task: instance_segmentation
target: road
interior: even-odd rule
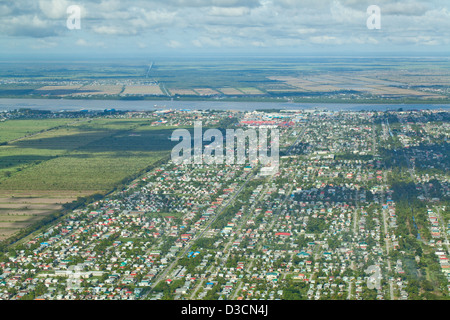
[[[296,146],[300,139],[302,139],[304,133],[306,129],[306,125],[305,125],[302,130],[299,134],[297,138],[292,145],[291,145],[286,154],[289,155],[290,155],[291,152],[294,147]]]
[[[383,218],[385,233],[386,250],[387,256],[386,255],[387,264],[387,268],[388,272],[391,272],[391,262],[389,256],[389,242],[390,238],[388,237],[388,233],[386,217],[386,213],[387,209],[382,209]],[[390,300],[395,300],[394,287],[393,280],[389,280],[390,290]],[[386,187],[387,185],[387,176],[386,167],[383,173],[383,182]],[[392,137],[394,137],[390,128],[388,121],[387,122],[387,127],[389,132]],[[386,203],[384,193],[382,195],[382,204]]]
[[[224,211],[238,196],[246,186],[251,180],[259,171],[261,167],[261,164],[258,165],[248,176],[246,180],[234,195],[227,202],[213,218],[209,222],[205,228],[194,236],[184,248],[163,272],[158,275],[155,280],[151,285],[149,290],[142,297],[143,300],[151,293],[156,286],[161,280],[165,279],[166,275],[170,273],[177,264],[180,258],[184,257],[186,254],[192,247],[196,240],[202,237],[203,235],[217,219]],[[306,129],[306,125],[299,134],[295,141],[288,150],[287,153],[289,155],[293,148],[303,136]],[[291,185],[290,189],[286,196],[284,200],[280,205],[280,210],[283,205],[287,200],[292,192],[293,186]],[[231,242],[229,242],[224,250],[224,252],[228,251],[226,257],[230,256],[229,255],[229,250],[227,250]]]
[[[442,234],[443,234],[445,239],[445,243],[444,243],[447,248],[447,253],[450,254],[449,243],[449,241],[447,235],[446,229],[445,222],[442,217],[440,213],[440,211],[438,207],[436,207],[438,217],[442,230]]]
[[[224,211],[237,197],[242,191],[248,183],[259,171],[261,165],[258,165],[253,172],[249,174],[245,182],[232,197],[209,222],[205,228],[198,233],[190,240],[188,245],[184,247],[184,248],[164,271],[160,273],[150,287],[150,290],[141,298],[145,299],[153,290],[158,283],[165,278],[167,274],[171,272],[174,266],[178,263],[179,259],[185,256],[187,252],[191,249],[196,240],[202,237],[203,235]]]
[[[196,297],[197,293],[203,286],[203,284],[206,280],[207,279],[202,279],[199,283],[194,289],[189,298],[191,300],[192,300]],[[206,275],[211,272],[214,267],[214,264],[212,264],[207,270],[205,273]]]
[[[146,74],[146,77],[147,79],[152,68],[154,63],[152,61],[151,64],[150,64]]]

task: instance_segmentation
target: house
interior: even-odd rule
[[[278,280],[280,274],[278,273],[280,272],[269,272],[267,273],[266,274],[266,279],[267,281],[271,281]]]
[[[291,235],[291,233],[287,232],[279,232],[275,234],[275,236],[286,237],[290,237]]]

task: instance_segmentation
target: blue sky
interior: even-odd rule
[[[410,55],[446,55],[450,48],[450,0],[423,1],[407,0],[394,1],[378,0],[220,0],[158,0],[154,1],[126,0],[26,0],[7,1],[0,0],[0,57],[7,58],[28,57],[32,59],[51,57],[69,58],[74,56],[100,58],[111,56],[129,58],[140,56],[181,56],[191,54],[216,55],[220,54],[323,55],[345,54],[350,55],[391,54],[406,53]],[[67,9],[72,4],[81,8],[81,30],[69,30],[66,25]],[[369,30],[365,22],[369,16],[366,10],[369,5],[378,5],[381,11],[381,30]]]

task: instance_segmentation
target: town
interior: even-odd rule
[[[161,128],[193,128],[195,121],[202,121],[205,129],[216,125],[221,129],[277,129],[279,133],[279,165],[276,171],[256,159],[243,163],[174,163],[169,157],[121,188],[75,209],[11,245],[0,254],[0,300],[73,300],[255,300],[395,300],[448,299],[450,295],[450,265],[449,261],[450,211],[449,158],[450,114],[447,110],[343,111],[306,110],[219,111],[205,110],[164,110],[147,112],[103,112],[97,117],[124,119],[135,118],[150,119],[151,126]],[[375,269],[380,270],[376,287],[368,285]],[[4,114],[5,120],[13,116]]]

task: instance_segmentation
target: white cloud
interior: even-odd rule
[[[252,46],[257,47],[266,47],[268,46],[265,42],[261,41],[252,41],[251,44]]]
[[[178,48],[182,47],[182,44],[179,42],[174,40],[170,40],[170,41],[166,43],[166,46],[172,48]]]
[[[60,19],[65,17],[67,13],[66,12],[67,9],[70,4],[67,0],[39,0],[39,6],[42,11],[47,18],[54,19]]]
[[[361,23],[361,21],[365,22],[367,18],[366,11],[357,10],[350,7],[343,6],[339,1],[333,1],[332,6],[331,4],[330,10],[332,17],[334,21],[340,23],[359,24]]]
[[[202,48],[215,47],[215,48],[223,46],[222,45],[222,41],[218,40],[219,39],[214,39],[207,37],[200,37],[200,38],[193,40],[192,43],[197,47]]]
[[[9,17],[5,19],[2,19],[2,27],[4,31],[7,35],[14,36],[36,38],[42,38],[57,35],[59,30],[55,27],[54,23],[47,20],[43,19],[36,15],[25,15],[19,16]]]
[[[88,42],[84,39],[78,39],[75,44],[78,46],[89,46]]]
[[[336,39],[338,38],[332,36],[328,36],[324,35],[325,36],[314,36],[309,38],[310,42],[314,44],[333,44],[333,45],[342,43],[340,39]]]
[[[82,47],[105,47],[105,43],[103,42],[95,42],[87,41],[86,39],[80,38],[75,43],[75,45]]]
[[[36,42],[30,46],[33,48],[36,49],[44,49],[53,48],[57,46],[57,42],[44,39],[36,39]]]
[[[297,33],[302,35],[307,34],[314,33],[318,32],[318,29],[312,28],[300,28],[296,30]]]
[[[133,35],[138,34],[136,30],[132,28],[124,28],[120,26],[114,25],[107,25],[103,26],[94,26],[92,30],[96,33],[102,35],[114,36],[121,35]]]
[[[79,2],[82,8],[82,32],[86,43],[81,42],[77,45],[86,46],[103,42],[105,47],[116,48],[116,42],[129,43],[132,48],[141,48],[143,44],[149,48],[159,42],[163,48],[225,48],[247,47],[277,48],[309,45],[322,47],[327,45],[360,46],[376,44],[387,49],[394,45],[409,44],[413,45],[446,46],[450,41],[450,1],[434,0],[426,2],[415,0],[378,0],[374,3],[370,0],[170,0],[92,0]],[[29,41],[29,45],[49,45],[65,38],[70,39],[74,33],[67,30],[65,22],[67,6],[78,3],[67,0],[40,0],[0,1],[0,29],[4,38],[10,39],[11,43],[19,39],[24,42]],[[378,4],[381,9],[381,30],[368,30],[366,26],[367,15],[366,10],[370,4]],[[48,39],[47,43],[36,42],[35,38]]]
[[[382,7],[382,13],[388,15],[412,16],[420,16],[424,14],[429,9],[429,5],[426,3],[422,3],[414,1],[410,2],[397,2],[384,4]]]
[[[250,9],[246,7],[234,7],[230,8],[216,7],[212,7],[209,12],[209,14],[215,16],[219,16],[234,17],[247,15],[250,13]]]

